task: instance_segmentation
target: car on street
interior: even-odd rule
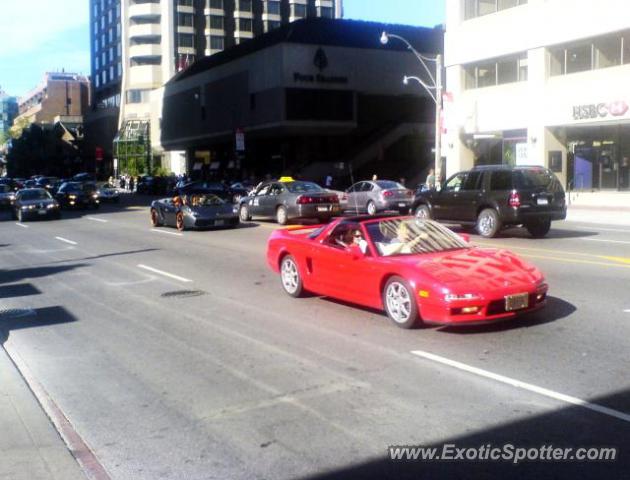
[[[413,191],[406,188],[400,183],[388,180],[378,180],[374,181],[361,181],[356,183],[346,190],[342,200],[342,208],[347,211],[351,211],[356,213],[365,212],[369,215],[374,215],[380,212],[389,211],[397,211],[401,214],[407,214],[413,203]]]
[[[174,227],[181,231],[188,229],[198,229],[224,227],[235,227],[239,225],[238,207],[224,200],[211,191],[197,188],[184,194],[152,201],[150,210],[151,222],[154,227],[167,226]]]
[[[46,190],[51,191],[59,181],[60,180],[56,177],[39,177],[36,181],[36,183],[37,187],[41,188],[45,188]]]
[[[59,203],[54,199],[46,189],[40,188],[27,189],[19,190],[16,194],[12,212],[12,218],[22,222],[31,219],[59,219],[61,215]]]
[[[74,182],[67,182],[61,185],[55,197],[63,209],[64,208],[91,208],[98,209],[100,204],[99,198],[97,192],[96,185],[92,183]]]
[[[520,166],[514,167],[498,165],[476,167],[470,170],[457,173],[448,179],[440,190],[430,190],[418,192],[413,203],[413,209],[417,218],[457,223],[465,227],[474,226],[480,235],[487,238],[494,237],[505,227],[523,225],[534,238],[544,237],[549,231],[552,221],[566,219],[567,208],[564,189],[554,174],[548,169],[538,166]]]
[[[327,221],[341,213],[339,199],[336,193],[327,191],[314,182],[297,181],[289,177],[283,177],[276,181],[270,181],[262,182],[253,193],[240,199],[239,214],[242,221],[248,221],[255,217],[260,217],[274,219],[281,225],[285,225],[290,221],[296,219],[316,219],[322,222]]]
[[[201,189],[214,192],[218,196],[231,203],[238,203],[241,198],[248,195],[248,190],[245,188],[237,185],[232,186],[220,181],[202,180],[177,185],[173,194],[185,194],[190,191]]]
[[[13,189],[10,184],[4,183],[0,183],[0,208],[10,208],[13,204],[15,200],[15,193]]]
[[[411,328],[421,323],[433,324],[468,325],[513,318],[520,314],[541,309],[545,303],[548,287],[542,272],[508,250],[476,247],[467,242],[465,236],[458,235],[437,222],[413,217],[358,217],[339,218],[327,225],[316,228],[283,229],[274,231],[268,240],[267,261],[272,270],[280,274],[282,288],[291,296],[298,297],[305,291],[385,311],[396,325],[403,328]]]
[[[71,181],[76,182],[94,182],[95,178],[93,174],[83,172],[75,175],[71,178]]]
[[[105,202],[109,202],[118,203],[120,200],[120,195],[118,189],[112,185],[108,183],[101,183],[96,185],[98,198],[101,203]]]

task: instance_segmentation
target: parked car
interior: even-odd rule
[[[555,175],[548,169],[537,166],[526,166],[512,167],[499,165],[479,167],[457,173],[447,180],[441,190],[430,190],[417,193],[413,206],[416,217],[459,223],[467,227],[473,225],[482,237],[494,237],[505,227],[523,225],[533,237],[543,237],[549,232],[552,221],[565,219],[567,210],[564,190]]]
[[[342,201],[342,206],[345,210],[357,212],[365,212],[372,216],[380,212],[394,210],[402,214],[407,214],[413,203],[413,192],[397,182],[386,180],[377,180],[375,181],[363,181],[356,183],[346,190],[346,194]]]
[[[96,180],[94,175],[89,173],[81,173],[74,175],[71,179],[71,181],[76,182],[95,182],[95,179]]]
[[[214,192],[218,196],[231,203],[238,203],[241,198],[247,196],[249,192],[246,188],[241,188],[238,186],[230,186],[223,182],[219,181],[211,181],[201,180],[178,185],[175,190],[174,194],[185,194],[191,191],[201,189]]]
[[[11,208],[15,200],[15,193],[11,185],[7,183],[0,183],[0,208]]]
[[[201,189],[192,190],[185,194],[153,201],[150,208],[151,222],[154,227],[164,226],[172,226],[181,231],[188,229],[196,229],[216,227],[235,227],[239,225],[238,207],[222,199],[211,191]]]
[[[339,215],[341,211],[337,195],[327,191],[315,183],[302,181],[296,181],[289,177],[284,177],[277,181],[270,181],[261,183],[252,194],[241,198],[239,210],[241,221],[247,221],[254,217],[262,217],[275,219],[279,224],[284,225],[291,220],[313,218],[323,222],[328,221],[334,216]]]
[[[95,184],[90,183],[72,182],[67,182],[62,184],[55,197],[63,209],[64,208],[99,208],[99,200]]]
[[[340,218],[319,229],[277,230],[270,235],[267,247],[267,260],[271,269],[280,274],[281,284],[287,294],[297,298],[305,291],[385,311],[396,326],[410,328],[422,323],[437,324],[468,325],[514,318],[518,315],[540,309],[544,306],[548,288],[545,278],[539,270],[505,249],[488,249],[475,247],[439,223],[410,217],[364,217]]]
[[[39,188],[44,188],[50,191],[55,185],[59,180],[57,177],[50,177],[42,176],[42,177],[37,178],[36,183]]]
[[[52,197],[48,191],[42,188],[20,189],[16,194],[12,212],[12,218],[22,222],[32,218],[44,219],[59,219],[61,215],[59,203]]]
[[[98,198],[101,203],[105,202],[109,202],[118,203],[120,200],[120,196],[119,192],[117,188],[110,184],[105,182],[106,183],[97,184],[97,192]]]

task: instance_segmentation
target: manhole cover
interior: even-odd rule
[[[166,292],[162,294],[161,293],[161,297],[168,298],[186,298],[200,296],[205,295],[206,292],[199,290],[181,290],[179,291]]]
[[[9,319],[18,318],[36,315],[35,310],[31,309],[21,309],[17,308],[13,309],[9,309],[5,308],[6,309],[0,309],[0,319]]]

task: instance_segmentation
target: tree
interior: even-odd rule
[[[11,138],[16,139],[20,138],[24,129],[28,127],[31,123],[29,118],[25,117],[19,117],[14,120],[13,125],[9,130],[9,134]]]

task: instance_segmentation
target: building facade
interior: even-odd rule
[[[447,0],[445,51],[447,87],[444,97],[446,135],[443,140],[448,175],[479,164],[530,164],[546,166],[556,173],[566,188],[582,190],[628,190],[630,186],[630,97],[627,86],[630,82],[630,2],[620,0]]]
[[[5,143],[10,128],[13,124],[14,119],[18,114],[18,102],[16,97],[10,96],[0,88],[0,144]]]
[[[57,116],[76,117],[82,117],[87,112],[90,102],[90,81],[88,77],[74,73],[60,72],[51,72],[45,74],[41,83],[35,88],[19,99],[18,104],[19,113],[15,120],[27,119],[29,123],[48,124],[54,124]]]
[[[97,148],[116,159],[114,166],[119,174],[126,169],[148,171],[160,165],[179,174],[184,166],[180,152],[165,152],[160,142],[160,126],[159,117],[162,107],[163,85],[176,73],[188,67],[200,58],[220,52],[282,25],[302,18],[314,16],[341,17],[341,0],[90,0],[91,16],[92,73],[95,92],[88,137],[91,148]],[[113,119],[116,115],[116,133],[112,132]]]
[[[241,178],[288,175],[319,181],[331,174],[342,187],[355,178],[370,177],[374,174],[397,180],[404,176],[413,186],[427,172],[433,162],[435,104],[424,90],[415,85],[405,85],[402,80],[405,75],[417,73],[420,67],[417,60],[402,42],[391,42],[385,47],[379,42],[383,30],[406,37],[421,53],[432,56],[443,51],[443,30],[320,18],[312,18],[295,22],[218,54],[203,59],[176,75],[165,87],[162,116],[162,143],[166,148],[186,153],[186,171],[195,178]]]

